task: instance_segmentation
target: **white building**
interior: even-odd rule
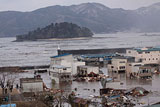
[[[21,78],[20,81],[20,87],[22,92],[42,92],[43,90],[43,82],[42,78]]]
[[[89,66],[78,66],[77,69],[77,74],[80,76],[89,76],[87,75],[91,73],[98,74],[99,74],[99,67]]]
[[[71,80],[71,67],[67,67],[60,65],[52,65],[50,68],[49,74],[51,78],[51,79],[55,81],[55,83],[68,82],[72,81]]]
[[[108,70],[109,71],[122,72],[124,72],[126,71],[126,67],[127,59],[123,57],[114,57],[116,58],[112,58],[111,62],[112,63],[107,65],[108,67],[107,66]]]
[[[74,59],[72,55],[73,54],[65,54],[61,55],[53,56],[51,57],[51,61],[50,65],[51,67],[55,65],[60,65],[66,67],[70,67],[71,69],[72,76],[73,74],[74,76],[77,72],[77,66],[84,65],[85,65],[85,62],[82,62],[75,60]]]
[[[142,62],[144,64],[158,64],[160,61],[160,48],[136,48],[134,49],[130,49],[126,50],[126,55],[129,56],[135,57],[135,61],[138,62]]]

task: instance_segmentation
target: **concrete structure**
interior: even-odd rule
[[[144,64],[158,64],[160,61],[160,48],[133,48],[135,49],[130,49],[126,50],[126,55],[129,56],[135,57],[135,61],[138,62],[142,62]]]
[[[111,64],[109,64],[107,65],[108,71],[122,72],[125,72],[126,71],[126,67],[127,59],[124,57],[116,57],[111,59]]]
[[[88,74],[92,73],[97,74],[99,74],[99,67],[89,66],[78,66],[77,69],[77,73],[80,77],[81,76],[87,77],[88,75]]]
[[[72,81],[71,80],[71,67],[67,67],[60,65],[53,65],[50,67],[49,74],[51,78],[51,79],[55,81],[55,83],[68,82]]]
[[[43,82],[42,78],[21,78],[20,81],[20,85],[22,93],[23,92],[42,92],[43,90]]]

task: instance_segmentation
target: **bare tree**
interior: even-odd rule
[[[14,73],[8,72],[2,72],[0,75],[0,86],[2,89],[2,94],[5,94],[5,89],[10,88],[11,91],[13,89],[13,85],[16,79],[16,75],[12,74]]]
[[[160,59],[158,62],[158,70],[160,73]]]

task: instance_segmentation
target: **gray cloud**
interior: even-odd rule
[[[68,5],[84,3],[89,2],[96,2],[101,3],[109,7],[114,8],[118,8],[131,9],[135,9],[141,7],[150,5],[154,3],[159,2],[159,0],[0,0],[0,11],[14,10],[21,11],[31,11],[39,8],[55,5]]]

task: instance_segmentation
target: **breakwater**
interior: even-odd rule
[[[109,48],[107,49],[87,49],[73,50],[56,50],[58,51],[58,55],[61,55],[66,53],[75,55],[90,54],[100,54],[115,53],[125,53],[126,51],[126,49],[132,49],[130,48]]]
[[[38,69],[48,69],[49,67],[49,65],[40,65],[38,66],[12,66],[4,67],[0,67],[0,72],[17,72],[25,70]]]

